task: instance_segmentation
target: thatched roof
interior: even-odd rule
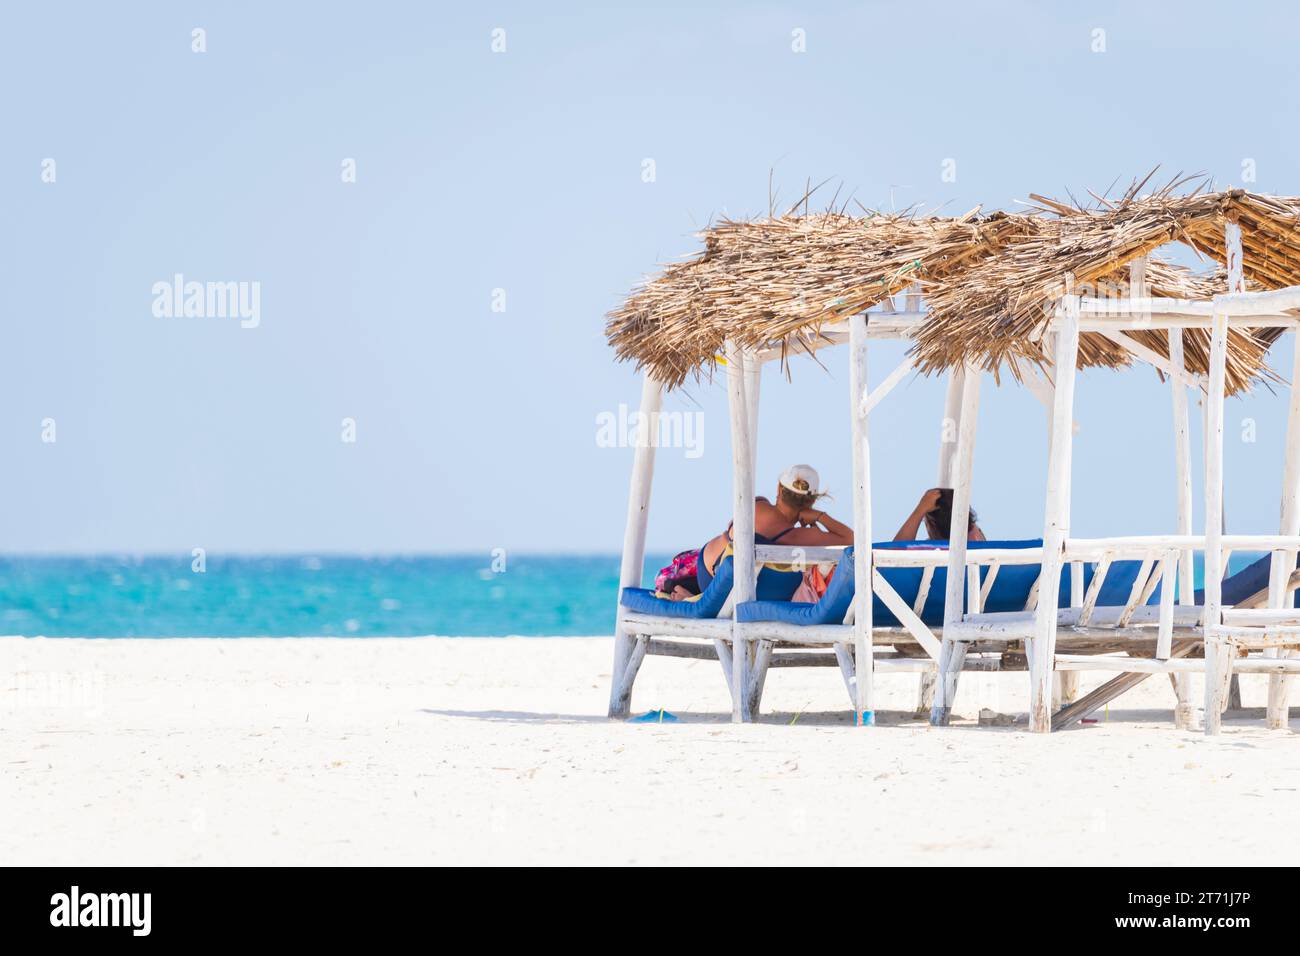
[[[938,217],[872,213],[859,218],[838,212],[777,216],[747,222],[724,220],[703,231],[705,250],[641,285],[608,319],[606,332],[619,357],[649,368],[670,387],[711,371],[728,337],[755,349],[781,343],[790,355],[806,348],[826,324],[846,318],[920,282],[930,312],[917,335],[918,366],[928,372],[968,360],[1018,376],[1024,363],[1042,361],[1036,342],[1070,273],[1077,290],[1109,286],[1127,295],[1129,261],[1148,254],[1147,280],[1151,295],[1204,300],[1227,289],[1223,272],[1196,273],[1148,255],[1171,240],[1185,243],[1217,263],[1224,263],[1224,224],[1235,216],[1243,227],[1244,269],[1249,287],[1267,289],[1300,284],[1300,199],[1263,196],[1239,191],[1175,195],[1178,182],[1139,199],[1137,184],[1119,199],[1085,209],[1035,197],[1038,207],[1029,213]],[[1230,332],[1228,386],[1235,392],[1267,372],[1263,357],[1278,332]],[[1126,349],[1099,334],[1081,337],[1079,366],[1121,367],[1133,361]],[[1191,329],[1184,334],[1188,369],[1204,374],[1208,367],[1208,334]],[[1164,331],[1128,333],[1158,352],[1168,355]]]

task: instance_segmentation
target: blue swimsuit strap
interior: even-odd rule
[[[797,524],[790,527],[771,537],[755,532],[755,543],[768,545],[776,543],[783,536],[796,529]],[[711,577],[715,574],[717,565],[720,561],[722,552],[720,552],[718,561],[714,562],[714,566],[711,570],[703,560],[703,554],[707,544],[700,549],[700,563]],[[732,536],[732,524],[728,524],[725,534],[728,542],[734,544],[734,540]]]

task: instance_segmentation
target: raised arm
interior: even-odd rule
[[[940,499],[940,489],[934,488],[926,491],[921,498],[916,507],[903,524],[894,537],[894,541],[912,541],[916,540],[919,529],[926,515],[937,507]]]
[[[822,511],[808,509],[800,513],[799,520],[806,525],[787,532],[781,539],[782,544],[829,547],[853,544],[853,530]]]

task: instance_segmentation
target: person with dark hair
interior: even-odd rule
[[[895,536],[894,541],[916,541],[920,525],[924,520],[930,540],[949,540],[951,533],[954,490],[950,488],[931,488],[923,494],[915,509],[903,524]],[[968,541],[985,541],[985,536],[977,523],[977,517],[973,508],[969,510]]]

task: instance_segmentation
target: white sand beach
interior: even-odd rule
[[[733,726],[717,663],[648,658],[636,688],[634,712],[660,706],[682,717],[677,724],[610,723],[605,717],[612,643],[610,639],[500,639],[52,640],[11,638],[0,640],[0,857],[6,864],[796,864],[1277,864],[1295,862],[1300,834],[1280,824],[1300,807],[1300,742],[1294,732],[1267,732],[1262,721],[1264,678],[1243,678],[1244,711],[1230,714],[1218,739],[1172,729],[1172,693],[1165,678],[1151,678],[1090,725],[1046,736],[971,723],[979,705],[1023,714],[1027,707],[1027,675],[963,675],[954,726],[938,730],[910,717],[917,689],[912,675],[878,677],[882,727],[850,727],[843,685],[835,669],[782,669],[769,675],[762,724]]]

